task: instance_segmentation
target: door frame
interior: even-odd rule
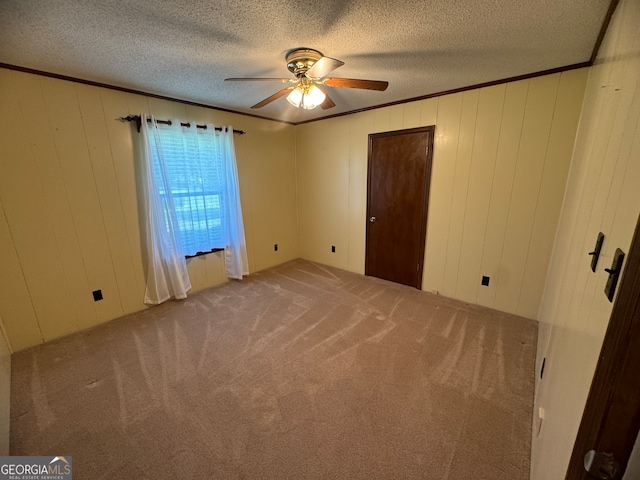
[[[590,390],[566,475],[566,480],[585,480],[589,479],[583,465],[585,453],[592,449],[601,452],[612,453],[621,466],[622,473],[618,473],[616,479],[622,478],[640,429],[640,390],[637,385],[637,373],[640,369],[640,218],[639,218],[626,262],[617,297],[614,304]]]
[[[426,246],[426,237],[430,189],[433,161],[433,154],[435,139],[435,125],[390,131],[386,132],[372,133],[368,135],[367,185],[366,224],[365,247],[365,275],[368,275],[368,256],[367,252],[369,243],[370,229],[369,216],[370,218],[371,182],[372,145],[374,139],[384,137],[410,134],[417,133],[427,133],[427,151],[425,157],[426,167],[423,191],[422,219],[421,221],[419,262],[414,287],[420,290],[422,289],[422,284],[425,252]]]

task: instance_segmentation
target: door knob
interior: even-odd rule
[[[371,223],[375,223],[376,219],[376,217],[375,216],[371,216],[369,220]]]
[[[610,453],[596,452],[595,450],[591,450],[585,455],[584,462],[584,467],[591,477],[602,480],[612,480],[616,478],[616,475],[619,469],[619,464]]]

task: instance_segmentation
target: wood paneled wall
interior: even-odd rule
[[[3,174],[0,178],[0,260],[4,269],[0,282],[0,311],[15,351],[142,309],[145,269],[141,246],[134,157],[135,128],[115,119],[130,113],[149,112],[161,117],[234,125],[249,134],[235,137],[250,266],[254,272],[299,256],[357,272],[364,273],[367,151],[368,134],[434,124],[436,131],[423,286],[424,290],[535,318],[546,274],[587,74],[586,70],[577,70],[294,126],[13,71],[0,69],[0,126],[4,141],[0,143]],[[189,260],[189,270],[195,290],[225,281],[220,253]],[[102,289],[105,299],[94,303],[91,291]],[[479,286],[482,274],[492,277],[489,287]]]
[[[640,3],[634,0],[622,0],[617,7],[590,75],[586,90],[584,104],[555,247],[539,317],[539,329],[534,431],[532,450],[532,480],[564,478],[613,306],[603,293],[608,277],[603,268],[610,268],[616,247],[627,253],[640,212],[640,33]],[[599,231],[606,235],[596,273],[591,271],[589,252],[594,248]],[[547,358],[542,380],[539,374],[543,358]],[[546,410],[543,422],[537,416],[538,408]]]
[[[368,134],[435,124],[435,141],[429,205],[423,286],[424,290],[532,318],[537,318],[566,182],[588,71],[581,69],[434,98],[296,126],[296,158],[298,171],[300,251],[302,257],[360,273],[364,272],[366,218],[366,183]],[[489,286],[480,286],[483,274],[491,278]]]
[[[9,456],[10,424],[11,371],[11,352],[8,340],[5,333],[2,317],[0,317],[0,456]]]
[[[145,262],[141,245],[141,225],[136,190],[134,143],[137,135],[134,124],[115,120],[128,114],[150,113],[162,118],[173,118],[233,126],[248,133],[235,139],[250,269],[256,271],[298,257],[294,141],[294,128],[290,125],[19,72],[0,69],[0,160],[1,164],[0,193],[0,309],[13,350],[18,350],[95,325],[144,308]],[[194,291],[226,281],[222,257],[219,252],[189,260],[189,271]],[[105,300],[94,302],[92,291],[102,289]],[[275,243],[279,245],[278,253],[272,249]]]

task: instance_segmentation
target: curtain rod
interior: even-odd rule
[[[119,120],[124,121],[135,121],[137,128],[138,132],[140,132],[141,124],[141,117],[138,115],[130,115],[125,117],[120,117]],[[170,125],[172,124],[171,120],[156,120],[157,123]],[[243,135],[247,133],[242,130],[238,130],[234,129],[232,133]],[[186,123],[181,123],[181,126],[188,127],[192,125],[188,122]],[[208,127],[205,125],[196,125],[197,128],[205,129]],[[222,127],[215,127],[215,131],[222,131]],[[147,122],[151,122],[151,120],[147,118]]]

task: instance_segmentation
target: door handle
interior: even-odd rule
[[[605,293],[610,302],[614,301],[613,300],[618,281],[625,255],[618,247],[616,250],[611,268],[605,268],[605,270],[609,275],[607,283],[605,287]]]
[[[375,216],[371,216],[369,220],[371,222],[369,223],[374,223],[376,222],[376,218]]]
[[[599,232],[594,250],[595,251],[589,252],[589,255],[592,256],[591,263],[591,268],[593,272],[595,272],[599,257],[601,253],[602,248],[604,239],[604,234],[601,232]]]
[[[602,480],[613,480],[615,478],[620,466],[618,462],[614,459],[613,455],[609,453],[597,452],[595,450],[591,450],[585,455],[584,462],[584,469],[594,478]]]

